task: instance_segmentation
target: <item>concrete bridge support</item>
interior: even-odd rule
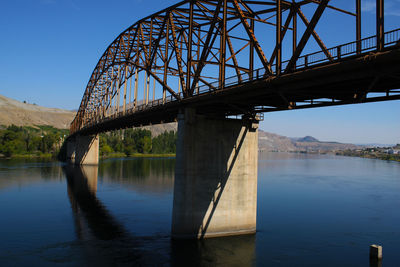
[[[99,135],[92,135],[90,136],[77,136],[69,140],[67,144],[67,159],[70,163],[78,165],[97,165],[99,160]]]
[[[257,179],[258,143],[258,123],[250,120],[214,119],[196,115],[194,109],[186,109],[184,114],[178,114],[178,134],[176,166],[174,190],[172,228],[172,238],[200,238],[255,233],[256,227]]]
[[[75,158],[76,142],[75,138],[69,138],[67,141],[66,148],[67,146],[67,152],[66,158],[68,163],[75,164]]]

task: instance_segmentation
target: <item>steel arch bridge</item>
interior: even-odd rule
[[[91,134],[121,128],[174,121],[182,108],[193,107],[198,113],[222,117],[239,115],[253,117],[260,113],[273,111],[400,99],[400,33],[400,29],[384,30],[384,0],[377,0],[376,12],[375,35],[366,37],[361,36],[361,0],[348,1],[322,0],[279,0],[269,1],[247,0],[186,0],[138,21],[120,34],[109,46],[99,60],[89,80],[76,116],[71,125],[71,134]],[[349,42],[342,44],[333,43],[334,33],[323,33],[330,38],[329,47],[318,29],[333,21],[338,23],[338,31],[347,36],[351,36]]]

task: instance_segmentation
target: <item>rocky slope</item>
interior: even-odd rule
[[[262,151],[276,151],[285,152],[296,151],[296,148],[291,139],[287,137],[259,130],[259,150]]]
[[[0,95],[0,125],[8,126],[12,124],[19,126],[36,125],[50,125],[60,129],[68,128],[76,113],[71,111],[53,108],[49,108],[43,107],[37,105],[25,103],[20,102]]]
[[[152,134],[153,137],[157,136],[165,132],[166,131],[177,131],[177,123],[163,123],[165,124],[160,124],[148,126],[141,127],[144,129],[150,130]]]
[[[308,136],[300,138],[291,138],[271,133],[265,132],[261,130],[259,132],[259,151],[268,151],[291,152],[295,151],[310,152],[328,152],[340,150],[345,150],[349,149],[353,150],[361,147],[351,144],[346,144],[335,142],[322,142],[311,136]]]

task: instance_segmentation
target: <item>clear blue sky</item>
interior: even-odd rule
[[[143,0],[116,0],[112,1],[68,0],[16,0],[10,1],[2,0],[0,4],[0,94],[22,101],[24,100],[44,106],[74,109],[78,107],[88,80],[99,58],[107,47],[119,33],[141,18],[179,1]],[[387,102],[305,110],[288,111],[265,114],[265,120],[261,124],[261,129],[292,137],[311,135],[321,140],[327,140],[358,143],[400,143],[400,101]],[[386,0],[386,30],[400,28],[400,0]],[[330,23],[319,33],[328,44],[348,42],[344,30],[340,32]],[[363,25],[372,25],[374,21],[374,0],[363,0]],[[374,27],[365,27],[363,35],[369,36]],[[349,3],[354,1],[342,0],[332,0],[331,3]],[[323,36],[328,32],[327,38]]]

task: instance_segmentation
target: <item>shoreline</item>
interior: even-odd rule
[[[279,151],[267,151],[263,150],[258,153],[285,153],[296,154],[325,155],[329,155],[342,156],[363,158],[370,159],[376,159],[380,160],[389,161],[400,162],[400,158],[393,157],[393,155],[378,155],[366,154],[360,155],[348,153],[334,152],[325,152],[321,153],[317,152],[297,151],[291,151],[287,152]],[[175,153],[148,154],[140,153],[136,153],[129,155],[124,154],[126,153],[113,153],[108,155],[99,156],[99,159],[103,160],[107,159],[124,158],[159,158],[176,157]],[[52,159],[57,160],[57,156],[50,154],[43,154],[39,155],[35,154],[22,154],[18,155],[14,155],[10,157],[0,156],[0,159],[8,160],[19,159],[44,159],[48,160]]]
[[[400,162],[400,156],[396,156],[389,154],[365,154],[349,153],[345,153],[342,151],[328,151],[324,152],[308,151],[273,151],[259,150],[259,153],[282,153],[299,154],[320,155],[330,155],[339,156],[354,157],[370,159],[376,159],[380,160],[389,161]]]
[[[124,153],[112,153],[112,154],[104,156],[99,156],[99,159],[103,159],[122,158],[161,158],[172,157],[176,157],[176,154],[174,153],[151,154],[149,154],[135,153],[131,155],[129,155],[129,156]],[[61,161],[57,159],[57,155],[47,154],[38,155],[36,154],[18,154],[10,157],[0,156],[0,159],[8,160],[19,159],[53,159],[59,161]]]
[[[17,154],[10,157],[2,156],[0,156],[0,159],[5,159],[9,160],[14,159],[57,159],[57,156],[55,156],[51,154],[44,154],[40,155],[34,154]]]
[[[161,158],[172,157],[176,157],[176,155],[175,153],[171,153],[153,154],[136,153],[129,155],[124,154],[126,153],[114,153],[107,155],[99,156],[99,159],[104,159],[123,158]]]

